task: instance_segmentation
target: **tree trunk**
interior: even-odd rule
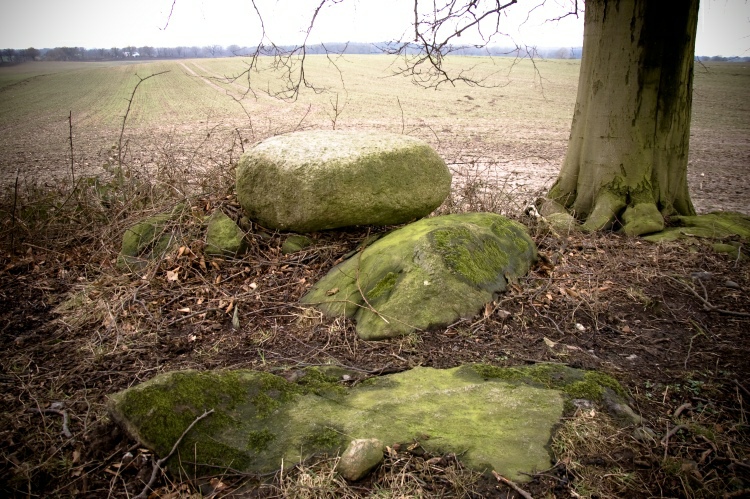
[[[583,51],[577,98],[566,157],[557,180],[551,189],[548,198],[562,205],[578,219],[584,221],[583,229],[592,230],[621,226],[626,233],[637,235],[662,230],[665,216],[695,214],[687,187],[687,166],[693,78],[693,64],[699,0],[590,0],[586,2]]]

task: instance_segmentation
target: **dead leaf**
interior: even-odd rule
[[[210,481],[210,484],[213,488],[215,493],[216,492],[221,491],[227,487],[227,485],[223,483],[220,479],[216,478],[212,478]]]
[[[557,343],[551,340],[546,337],[543,338],[543,339],[545,343],[549,348],[553,348],[555,347]]]
[[[502,319],[506,319],[511,316],[511,313],[508,311],[500,309],[500,310],[497,311],[497,315]]]
[[[339,292],[339,288],[333,288],[329,290],[326,293],[327,296],[331,296],[334,295]]]
[[[240,329],[240,323],[238,315],[238,307],[234,307],[234,313],[232,319],[232,328],[236,330]]]
[[[207,267],[205,261],[205,260],[202,256],[199,262],[199,264],[200,268],[205,272],[207,271]]]
[[[179,281],[179,273],[180,267],[176,267],[175,269],[166,271],[167,280],[170,281],[175,281],[175,282]]]
[[[191,309],[187,307],[183,308],[181,308],[177,310],[178,312],[189,313],[191,312]]]
[[[486,318],[488,317],[492,314],[494,306],[492,302],[485,303],[483,315],[485,319]]]

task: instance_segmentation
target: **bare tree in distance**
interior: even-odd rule
[[[687,187],[687,160],[692,99],[693,67],[699,0],[590,0],[585,3],[584,40],[578,91],[566,159],[542,209],[543,214],[570,216],[569,220],[582,222],[585,230],[621,228],[628,234],[639,235],[661,230],[670,216],[695,214]],[[445,84],[483,85],[483,81],[473,78],[471,70],[445,66],[446,57],[459,51],[466,38],[475,47],[488,49],[496,37],[503,35],[501,22],[505,10],[520,2],[516,0],[413,0],[414,16],[401,39],[384,44],[383,51],[400,57],[396,74],[410,77],[417,85],[430,88]],[[299,45],[280,46],[273,43],[265,29],[264,16],[256,0],[249,0],[256,13],[261,27],[258,41],[249,57],[247,69],[235,78],[246,77],[248,91],[253,91],[253,73],[262,69],[262,62],[281,73],[281,88],[264,90],[276,97],[295,100],[303,89],[322,91],[306,78],[305,64],[310,36],[323,9],[349,0],[318,0]],[[577,0],[565,2],[549,2],[564,9],[552,21],[583,12]],[[548,2],[535,0],[524,3],[530,13]],[[332,62],[335,54],[327,53]]]

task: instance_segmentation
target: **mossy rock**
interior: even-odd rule
[[[245,252],[247,248],[244,232],[232,219],[220,210],[213,213],[208,222],[206,232],[205,254],[213,256],[238,256]]]
[[[172,247],[177,243],[179,232],[176,227],[170,227],[172,221],[178,220],[185,206],[180,204],[170,211],[151,216],[125,230],[122,239],[121,249],[117,259],[117,267],[124,271],[135,271],[140,270],[147,266],[150,261],[160,258]]]
[[[420,367],[400,373],[371,378],[349,389],[337,383],[343,371],[308,368],[293,383],[282,377],[251,370],[201,372],[187,371],[160,374],[151,380],[111,396],[108,405],[113,418],[132,436],[161,456],[166,456],[188,426],[207,410],[215,411],[197,423],[183,438],[174,457],[168,463],[173,473],[217,475],[228,469],[257,473],[275,472],[283,466],[290,467],[316,453],[340,454],[351,440],[375,438],[388,445],[418,441],[428,453],[456,452],[465,466],[480,471],[493,470],[514,480],[528,481],[528,473],[551,466],[548,445],[554,428],[560,421],[570,400],[583,397],[599,401],[604,393],[623,392],[614,379],[598,373],[545,364],[530,367],[502,368],[479,364],[444,370]]]
[[[680,239],[690,239],[697,238],[718,240],[712,247],[718,253],[726,253],[735,258],[747,258],[747,250],[742,254],[742,247],[748,248],[746,242],[750,242],[750,216],[741,213],[731,212],[713,212],[705,215],[689,216],[677,216],[669,221],[673,226],[667,228],[660,232],[643,237],[646,241],[655,242],[668,242]],[[745,245],[733,240],[738,239],[745,242]]]
[[[313,305],[329,317],[345,315],[357,320],[357,333],[364,339],[383,339],[448,325],[463,317],[471,317],[506,288],[508,282],[526,274],[536,257],[536,248],[525,227],[502,216],[490,213],[464,213],[420,220],[388,234],[329,271],[300,301],[304,304]]]
[[[314,241],[310,238],[306,236],[297,234],[293,234],[286,237],[281,249],[283,254],[290,254],[298,252],[309,247],[314,244]]]
[[[409,136],[370,131],[345,131],[320,130],[290,133],[266,139],[242,156],[236,171],[237,198],[250,219],[267,228],[303,233],[359,225],[391,225],[404,223],[427,216],[443,202],[450,193],[451,174],[445,163],[427,143]]]

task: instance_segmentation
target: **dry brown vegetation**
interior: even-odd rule
[[[539,247],[541,260],[528,276],[477,315],[446,328],[383,342],[361,342],[349,321],[314,318],[295,304],[305,289],[376,228],[318,233],[314,247],[288,256],[279,251],[285,235],[251,227],[249,254],[241,259],[210,259],[202,253],[201,217],[217,208],[239,217],[232,191],[233,166],[240,152],[265,136],[299,128],[331,127],[331,93],[288,105],[260,95],[247,106],[249,116],[223,92],[241,87],[215,78],[230,71],[223,60],[186,63],[199,78],[186,71],[153,78],[143,85],[126,131],[122,171],[116,161],[119,124],[134,80],[123,80],[136,66],[75,69],[67,102],[26,101],[42,91],[45,78],[18,78],[2,86],[0,159],[4,181],[0,286],[0,404],[0,489],[7,497],[132,497],[141,491],[151,472],[151,454],[110,423],[104,408],[106,395],[174,369],[252,368],[278,373],[308,365],[337,364],[356,370],[364,378],[418,366],[449,367],[472,361],[504,366],[551,361],[605,372],[619,379],[655,436],[639,441],[597,407],[571,413],[551,443],[552,461],[521,486],[536,497],[740,497],[750,486],[749,377],[750,263],[716,254],[702,241],[655,245],[614,234],[553,234],[534,219],[522,216],[522,207],[553,177],[563,155],[577,72],[575,63],[559,62],[541,69],[546,81],[521,66],[505,88],[423,91],[372,84],[376,64],[351,61],[345,106],[337,119],[337,128],[372,128],[413,134],[431,142],[451,164],[456,179],[453,193],[438,213],[475,210],[501,212],[527,223]],[[461,469],[460,457],[424,455],[418,446],[390,451],[384,464],[361,483],[348,484],[334,474],[335,456],[321,456],[273,476],[259,477],[223,470],[201,481],[188,481],[175,472],[160,476],[154,497],[520,497],[511,487]],[[700,209],[723,208],[750,211],[747,187],[748,150],[747,70],[732,64],[697,70],[690,175],[692,193]],[[122,275],[113,265],[123,230],[139,218],[186,199],[183,245],[139,275]],[[72,89],[83,77],[121,89],[106,113]],[[72,181],[66,104],[80,103],[87,112],[74,112]],[[189,99],[168,93],[171,85],[196,86]],[[158,67],[137,68],[142,77],[165,68]],[[147,101],[160,110],[144,112]]]

